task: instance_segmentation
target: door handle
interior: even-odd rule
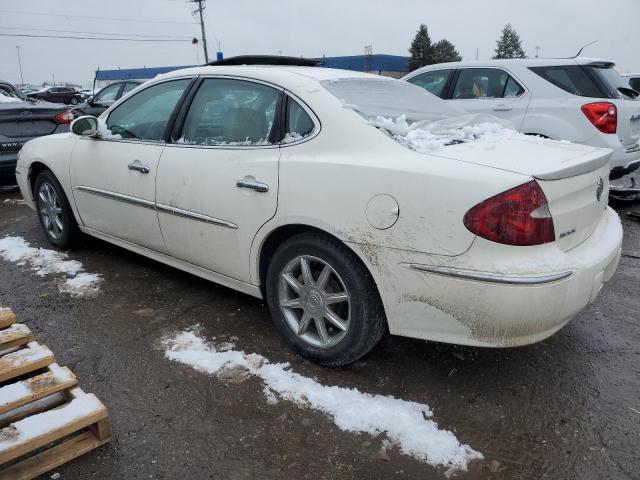
[[[128,169],[134,171],[139,171],[140,173],[147,174],[150,172],[150,168],[137,162],[135,162],[128,165]]]
[[[245,188],[254,190],[261,193],[265,193],[269,191],[269,186],[266,184],[261,182],[255,181],[241,180],[236,181],[236,186],[240,188]]]
[[[510,105],[502,104],[498,105],[496,105],[493,110],[496,111],[508,111],[513,109],[514,108]]]

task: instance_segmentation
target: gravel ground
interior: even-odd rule
[[[454,479],[640,479],[638,448],[640,429],[640,223],[624,217],[629,206],[618,207],[625,229],[623,256],[617,274],[595,302],[556,335],[536,345],[513,349],[475,349],[388,336],[369,356],[343,369],[323,369],[292,354],[271,326],[266,306],[260,301],[93,239],[69,255],[105,278],[99,295],[89,299],[59,295],[56,276],[38,277],[22,266],[0,260],[0,304],[12,309],[57,356],[59,363],[73,369],[85,391],[95,393],[109,408],[114,442],[57,469],[63,480],[91,478],[303,479],[427,479],[446,478],[445,469],[432,467],[400,453],[397,448],[383,448],[383,438],[341,431],[323,414],[282,401],[274,405],[266,403],[259,379],[240,376],[211,377],[165,359],[159,342],[163,336],[200,323],[206,338],[224,341],[236,336],[236,348],[263,355],[273,361],[290,362],[295,371],[327,383],[429,404],[440,427],[453,430],[460,441],[483,453],[486,459],[472,463],[467,473],[455,472]],[[19,191],[0,192],[0,238],[8,234],[21,235],[34,245],[50,248],[31,209],[5,200],[19,198]]]

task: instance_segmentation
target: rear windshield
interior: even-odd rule
[[[603,93],[594,81],[580,65],[567,65],[565,66],[555,66],[529,67],[532,71],[551,83],[569,93],[579,96],[597,98],[611,98]]]
[[[468,113],[451,105],[420,87],[407,82],[389,79],[347,78],[348,79],[328,80],[321,81],[321,85],[333,95],[343,102],[347,108],[352,108],[366,119],[373,119],[378,117],[397,118],[405,114],[407,121],[436,120],[462,115]]]

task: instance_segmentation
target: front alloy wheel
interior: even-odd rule
[[[316,257],[310,256],[296,256],[285,266],[280,274],[279,287],[279,304],[287,323],[294,333],[305,342],[313,346],[321,348],[329,348],[340,342],[348,332],[350,321],[350,296],[341,278],[328,263]]]
[[[69,248],[80,236],[80,232],[67,198],[61,185],[51,171],[47,170],[42,170],[36,178],[33,193],[37,213],[42,227],[50,243],[60,248]]]
[[[62,214],[62,208],[57,194],[53,186],[49,183],[45,181],[40,184],[38,191],[38,203],[40,219],[47,235],[54,240],[58,240],[62,237],[64,228]]]

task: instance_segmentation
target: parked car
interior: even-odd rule
[[[472,126],[472,117],[410,83],[357,72],[301,66],[236,66],[230,58],[210,66],[185,69],[161,75],[111,106],[99,119],[87,116],[74,120],[71,133],[33,140],[24,147],[17,167],[20,189],[27,203],[37,211],[45,234],[53,245],[67,249],[81,231],[266,301],[277,329],[296,351],[324,365],[344,365],[366,354],[388,330],[393,334],[452,343],[492,347],[525,345],[552,335],[595,298],[617,268],[623,231],[616,213],[607,206],[609,150],[524,136],[493,123]],[[445,134],[419,130],[437,119]],[[408,144],[423,139],[422,148]]]
[[[46,102],[37,102],[30,101],[14,86],[8,82],[0,81],[0,185],[16,185],[15,177],[16,159],[19,151],[24,143],[33,138],[54,133],[68,132],[73,116],[67,112],[66,108],[59,105]]]
[[[27,93],[28,98],[44,100],[53,103],[61,103],[75,105],[81,102],[82,96],[76,89],[69,87],[51,86],[53,87],[47,87],[35,92]]]
[[[485,112],[511,122],[515,128],[524,133],[599,147],[611,148],[614,152],[611,158],[611,178],[616,179],[640,167],[640,103],[637,99],[638,93],[632,90],[616,71],[613,62],[579,57],[571,59],[521,59],[463,62],[429,65],[408,74],[403,80],[420,86],[470,112],[476,113]]]
[[[103,88],[94,96],[90,96],[87,100],[73,108],[74,115],[79,116],[86,115],[99,116],[110,106],[116,101],[143,83],[144,82],[133,80],[119,82],[113,83]]]
[[[627,78],[630,86],[636,91],[640,92],[640,74],[624,74],[626,75],[622,75]]]

